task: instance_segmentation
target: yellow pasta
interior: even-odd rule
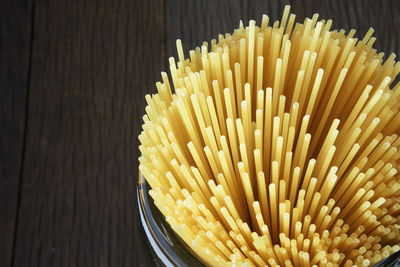
[[[349,32],[330,30],[332,21],[318,21],[318,15],[305,19],[304,23],[294,23],[295,16],[286,5],[281,21],[269,26],[269,17],[264,14],[260,28],[252,19],[246,28],[242,22],[232,34],[219,35],[218,39],[189,52],[190,59],[185,58],[181,40],[177,41],[178,61],[170,59],[170,77],[163,71],[162,80],[155,85],[159,93],[146,96],[147,105],[140,137],[140,171],[151,186],[150,194],[172,228],[203,263],[212,266],[229,266],[233,264],[255,266],[370,266],[400,249],[400,118],[400,83],[393,83],[400,71],[400,65],[391,54],[386,61],[372,47],[374,40],[372,28],[361,41],[354,38],[354,29]]]

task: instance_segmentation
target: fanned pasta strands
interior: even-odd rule
[[[396,62],[393,54],[385,61],[372,47],[374,40],[372,28],[360,41],[354,37],[356,31],[331,30],[332,20],[318,20],[318,14],[295,25],[295,15],[290,13],[290,7],[286,6],[281,20],[269,25],[269,16],[263,15],[260,28],[252,19],[246,27],[241,23],[233,33],[223,35],[190,51],[187,59],[181,41],[177,40],[178,59],[170,58],[170,77],[166,72],[161,73],[162,82],[156,82],[157,93],[146,97],[147,104],[140,136],[140,171],[152,188],[149,193],[171,227],[192,250],[204,264],[216,266],[369,266],[400,250],[400,83],[394,84],[400,71],[400,62]]]

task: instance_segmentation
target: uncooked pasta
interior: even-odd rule
[[[162,82],[156,82],[158,93],[146,96],[147,105],[140,137],[140,171],[151,186],[150,195],[175,232],[205,264],[212,266],[228,266],[244,264],[250,266],[370,266],[400,249],[400,178],[398,174],[400,153],[400,98],[400,83],[393,83],[400,70],[400,64],[393,53],[386,58],[371,47],[375,40],[372,28],[359,41],[355,36],[355,31],[331,30],[332,20],[318,20],[318,14],[295,25],[295,17],[286,6],[281,20],[269,25],[269,17],[264,14],[260,27],[252,19],[246,27],[241,21],[238,28],[190,51],[189,58],[185,57],[181,41],[177,41],[178,60],[170,58],[170,76],[162,71]]]

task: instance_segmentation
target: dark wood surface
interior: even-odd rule
[[[143,1],[121,0],[94,1],[72,0],[17,0],[12,1],[0,1],[0,215],[0,266],[145,266],[152,265],[137,218],[136,185],[138,166],[138,135],[145,106],[144,95],[155,92],[155,82],[160,79],[160,71],[167,69],[168,56],[175,56],[175,39],[181,37],[186,52],[205,41],[217,37],[218,33],[231,32],[242,18],[246,24],[252,17],[259,22],[263,12],[273,19],[279,19],[285,4],[291,4],[300,21],[318,11],[321,18],[332,18],[334,28],[357,28],[359,38],[372,26],[377,40],[375,46],[378,50],[400,54],[400,1],[361,1],[304,1],[186,0],[159,0]]]
[[[15,1],[0,1],[0,266],[8,266],[11,262],[15,240],[17,217],[21,195],[19,191],[22,180],[22,167],[24,151],[27,108],[27,97],[30,67],[32,12],[30,0],[17,0]]]

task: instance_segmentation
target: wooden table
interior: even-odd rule
[[[136,185],[138,166],[138,138],[145,106],[145,94],[155,93],[155,82],[161,79],[160,70],[167,70],[168,56],[175,56],[175,39],[181,37],[186,51],[216,37],[218,33],[232,32],[242,18],[246,24],[253,17],[259,22],[263,13],[275,20],[280,18],[284,5],[290,3],[298,21],[317,12],[325,19],[332,17],[334,28],[358,29],[357,37],[362,37],[370,26],[375,27],[377,40],[375,47],[379,50],[400,54],[400,1],[361,1],[321,1],[304,0],[300,1],[188,0],[153,0],[149,1],[115,0],[96,1],[92,0],[2,0],[0,6],[0,266],[133,266],[150,264],[146,247],[141,243],[140,225],[137,220]]]

